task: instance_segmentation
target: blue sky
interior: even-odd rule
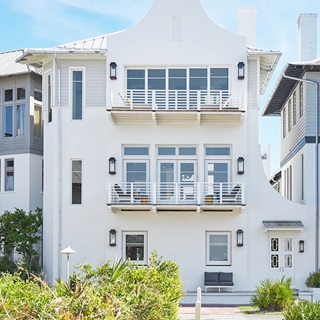
[[[0,0],[0,51],[6,51],[23,48],[44,48],[104,34],[127,28],[133,25],[146,15],[154,0]],[[284,65],[288,62],[297,61],[297,19],[300,13],[319,13],[320,9],[319,0],[200,0],[209,17],[220,26],[232,32],[237,32],[237,9],[243,7],[257,7],[257,48],[278,50],[283,53],[273,78],[264,96],[261,97],[261,110],[262,110]],[[268,144],[272,145],[272,170],[279,168],[280,134],[279,119],[271,118],[263,118],[259,120],[260,128],[260,142],[262,148]],[[185,4],[188,0],[178,0]],[[318,55],[320,56],[319,44],[318,40]]]

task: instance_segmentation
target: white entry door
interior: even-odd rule
[[[276,280],[280,280],[284,275],[287,279],[289,277],[293,278],[294,272],[294,237],[291,235],[270,235],[269,242],[270,254],[269,258],[270,268],[270,278]]]

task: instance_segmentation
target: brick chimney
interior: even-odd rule
[[[297,23],[298,23],[298,61],[309,61],[313,60],[317,58],[317,20],[318,14],[314,13],[304,13],[299,15]]]
[[[247,45],[253,47],[257,46],[256,45],[256,12],[257,12],[256,8],[240,8],[237,13],[238,19],[238,33],[243,36],[247,37]]]

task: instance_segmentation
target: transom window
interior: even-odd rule
[[[158,156],[196,156],[197,154],[197,149],[198,148],[189,146],[185,147],[165,146],[159,146],[158,149]]]
[[[206,235],[206,260],[207,265],[231,265],[231,232],[207,232]]]
[[[123,232],[123,257],[125,260],[129,260],[136,263],[140,265],[147,264],[147,232]]]

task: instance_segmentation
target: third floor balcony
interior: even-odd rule
[[[196,121],[200,124],[203,122],[218,122],[239,123],[243,117],[245,110],[242,96],[240,92],[233,92],[229,90],[119,90],[115,90],[110,92],[111,103],[108,112],[112,120],[115,124],[119,122],[138,121],[150,121],[156,123],[161,122],[184,121]]]

